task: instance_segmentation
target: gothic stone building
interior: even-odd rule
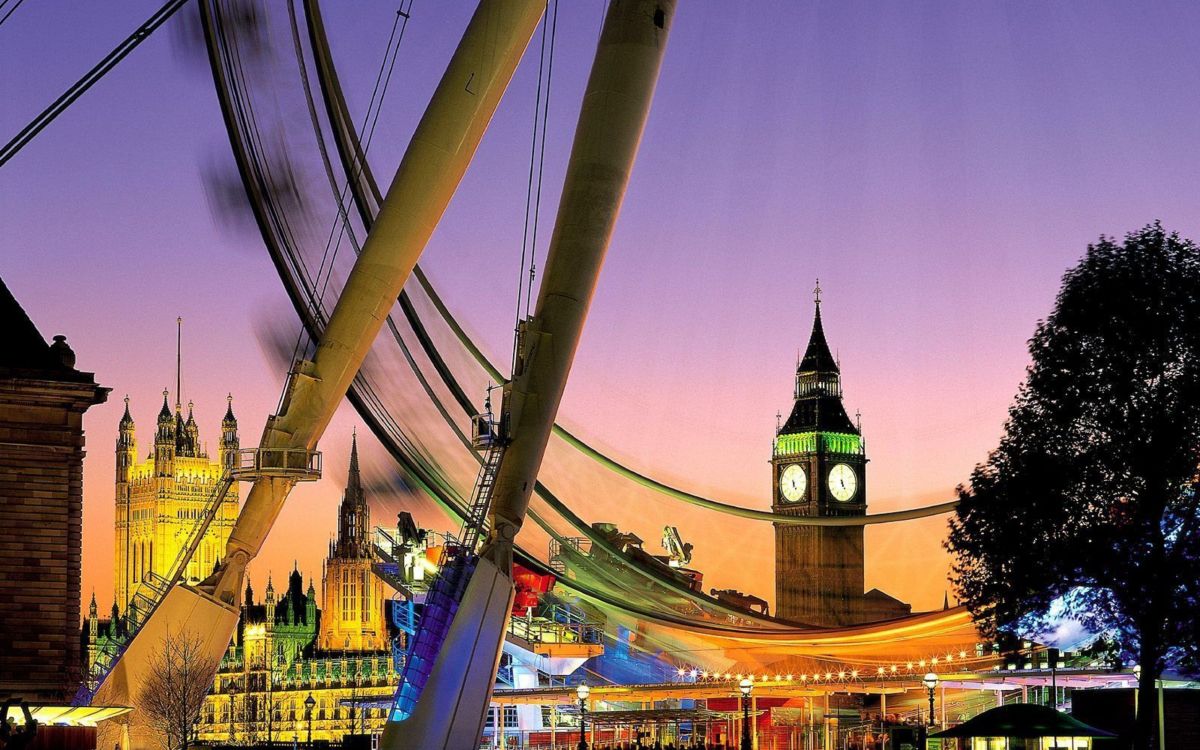
[[[173,566],[226,470],[236,459],[239,441],[231,396],[221,426],[217,459],[211,461],[192,412],[193,406],[189,401],[186,421],[177,398],[173,414],[169,404],[168,391],[164,391],[151,450],[139,461],[135,429],[127,396],[116,443],[114,580],[116,605],[124,613],[142,581],[151,576],[165,577]],[[238,515],[238,483],[232,483],[182,578],[191,584],[209,576],[224,553],[226,542]]]
[[[349,477],[339,508],[337,534],[324,565],[323,590],[320,599],[311,578],[305,586],[301,573],[294,568],[280,594],[269,577],[262,600],[258,600],[248,579],[236,632],[216,675],[212,692],[206,699],[196,731],[200,740],[236,744],[303,741],[308,735],[310,717],[313,739],[337,741],[346,734],[380,730],[399,677],[393,665],[392,644],[399,632],[389,627],[384,589],[371,567],[370,515],[361,483],[356,441],[352,444]],[[127,637],[115,602],[109,619],[99,619],[94,596],[84,637],[90,659],[107,640]],[[304,703],[310,694],[315,702],[310,715]],[[237,429],[229,412],[224,425]]]

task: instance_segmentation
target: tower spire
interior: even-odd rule
[[[821,301],[820,296],[822,292],[820,284],[819,278],[817,278],[815,287],[813,291],[814,293],[814,301],[818,311],[819,316],[819,308]]]
[[[176,399],[175,406],[178,413],[181,409],[181,339],[182,317],[177,317],[177,350],[176,373]]]
[[[348,476],[347,493],[348,497],[352,492],[357,493],[361,492],[361,481],[358,454],[357,450],[356,427],[352,430],[352,443]]]
[[[344,559],[357,559],[370,556],[370,514],[362,486],[357,446],[356,429],[353,433],[347,484],[339,509],[338,532],[332,555]]]

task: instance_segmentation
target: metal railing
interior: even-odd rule
[[[285,448],[250,448],[237,451],[231,471],[235,480],[253,480],[263,477],[291,478],[297,481],[314,481],[320,478],[322,458],[320,452],[303,449]]]

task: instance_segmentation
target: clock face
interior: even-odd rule
[[[807,484],[807,476],[802,466],[798,464],[789,464],[782,472],[780,476],[780,492],[786,502],[796,502],[803,498]]]
[[[841,463],[834,466],[829,473],[828,478],[829,489],[834,498],[841,502],[845,502],[853,498],[857,491],[857,477],[854,471],[848,464]]]

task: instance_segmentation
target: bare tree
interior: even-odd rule
[[[193,729],[201,714],[205,698],[211,690],[219,661],[205,653],[202,639],[195,635],[167,633],[150,659],[148,674],[139,696],[138,706],[148,721],[159,733],[167,750],[187,750],[193,735]]]

